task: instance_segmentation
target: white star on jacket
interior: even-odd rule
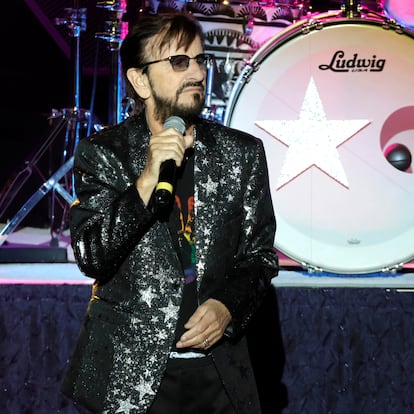
[[[284,144],[288,146],[286,154],[277,183],[277,190],[285,185],[313,166],[318,168],[329,176],[348,188],[349,184],[347,177],[341,162],[337,148],[367,126],[371,121],[366,119],[352,120],[327,120],[323,106],[314,79],[310,78],[298,120],[262,120],[256,121],[256,125]]]
[[[129,397],[125,400],[120,401],[120,403],[119,407],[115,413],[125,413],[129,414],[131,410],[138,409],[139,407],[135,405],[130,402],[131,398],[132,397]]]
[[[164,314],[164,322],[167,322],[174,318],[174,317],[177,313],[179,308],[179,306],[174,305],[170,299],[167,307],[160,308],[160,309]]]
[[[149,307],[153,306],[152,305],[152,300],[157,296],[156,294],[152,292],[152,288],[150,287],[149,287],[145,290],[140,290],[141,296],[142,296],[142,300],[146,302]]]

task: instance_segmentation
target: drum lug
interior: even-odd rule
[[[304,36],[314,30],[319,30],[323,29],[324,25],[323,21],[319,19],[316,19],[310,18],[307,22],[302,25],[301,32]]]
[[[404,32],[404,30],[402,26],[393,19],[386,19],[383,24],[382,27],[386,30],[393,30],[397,33],[399,34],[403,34]]]
[[[324,271],[323,269],[314,265],[308,264],[310,263],[301,262],[301,266],[309,273],[311,274],[314,273],[320,273]]]
[[[249,82],[252,74],[258,70],[260,66],[258,62],[245,61],[243,69],[242,76],[242,77],[246,84],[247,83]]]
[[[389,267],[385,267],[381,269],[382,273],[390,273],[394,274],[396,273],[404,267],[404,263],[398,263],[400,264],[396,264]]]

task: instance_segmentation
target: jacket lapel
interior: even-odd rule
[[[211,132],[212,128],[207,128],[205,124],[197,124],[196,129],[196,133],[194,146],[195,150],[195,164],[194,168],[195,186],[194,192],[195,204],[195,223],[196,245],[198,284],[199,287],[205,269],[206,259],[211,241],[211,230],[216,219],[218,209],[214,208],[216,206],[221,193],[220,183],[222,175],[222,155]]]

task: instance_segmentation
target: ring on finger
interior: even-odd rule
[[[205,338],[203,342],[203,346],[205,350],[207,348],[210,346],[210,342],[208,338]]]

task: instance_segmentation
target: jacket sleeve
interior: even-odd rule
[[[134,247],[147,231],[153,219],[153,214],[144,204],[135,186],[135,177],[131,176],[131,172],[127,172],[119,158],[108,147],[99,145],[88,139],[80,140],[76,151],[74,164],[75,186],[77,199],[71,207],[70,214],[70,223],[71,241],[77,263],[80,269],[85,275],[100,280],[105,280],[111,277],[118,269]]]
[[[226,332],[227,336],[236,337],[245,330],[253,315],[259,307],[271,284],[271,280],[278,275],[278,258],[274,246],[274,240],[276,228],[276,221],[270,191],[267,164],[263,145],[260,140],[256,140],[255,152],[252,156],[253,162],[250,170],[245,172],[249,175],[243,198],[243,208],[242,227],[235,257],[233,267],[226,272],[223,285],[211,295],[226,305],[232,316],[232,321]]]

